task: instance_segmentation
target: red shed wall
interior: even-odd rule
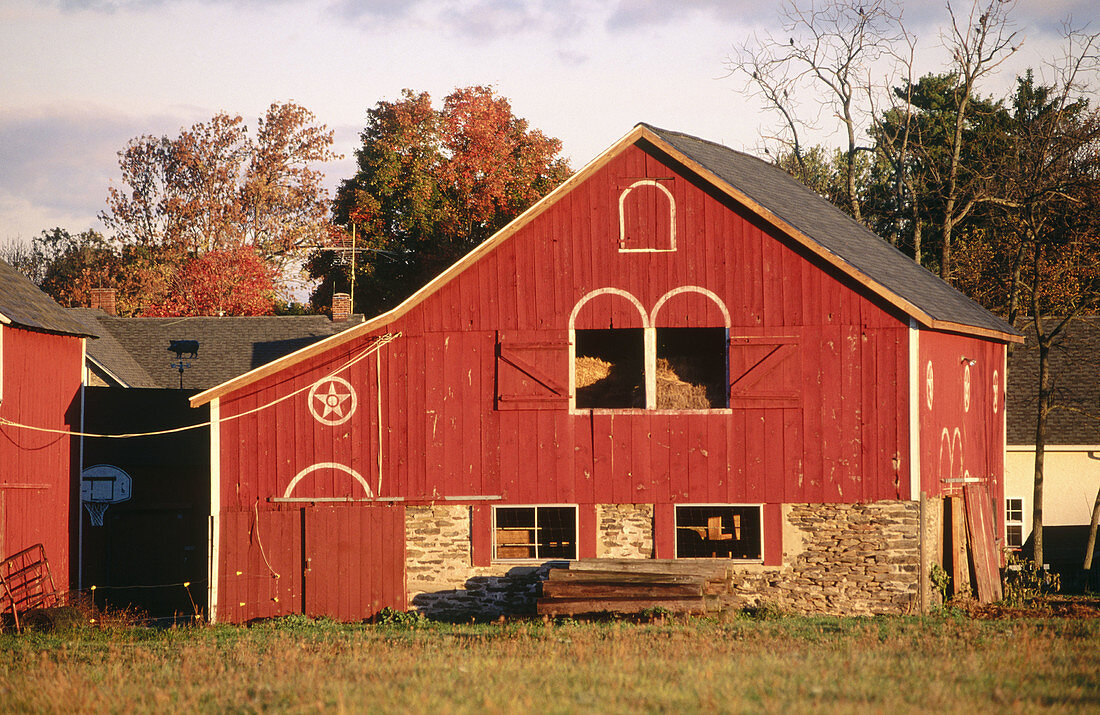
[[[695,502],[853,502],[906,496],[900,475],[908,475],[907,325],[899,314],[756,219],[749,211],[683,176],[680,168],[633,147],[624,151],[516,233],[387,328],[402,336],[381,349],[379,364],[373,357],[340,373],[356,386],[359,401],[355,417],[337,428],[320,424],[308,412],[304,395],[222,427],[222,509],[245,508],[282,492],[298,471],[314,463],[339,462],[376,477],[381,449],[381,495],[414,498],[495,494],[512,503]],[[611,287],[631,294],[648,313],[668,291],[690,284],[718,295],[730,317],[730,335],[798,335],[802,382],[798,406],[770,405],[711,413],[678,413],[632,410],[571,414],[563,402],[555,410],[494,410],[495,352],[499,335],[515,330],[561,346],[557,361],[560,376],[568,379],[568,332],[571,310],[589,292]],[[675,198],[676,251],[625,253],[618,251],[618,196],[641,176],[661,180]],[[354,355],[367,343],[356,341],[296,365],[223,399],[222,417],[263,404],[309,384]],[[577,327],[639,324],[639,311],[628,299],[606,299],[596,309],[579,313]],[[656,320],[663,326],[700,324],[699,314],[720,315],[705,297],[690,295],[671,299]],[[318,494],[342,496],[354,487],[340,472],[316,473]]]
[[[75,474],[74,441],[69,436],[32,431],[0,425],[0,554],[7,556],[39,542],[43,543],[57,587],[63,589],[69,587],[71,538],[76,507],[71,497]],[[0,350],[3,362],[3,387],[0,416],[13,422],[62,430],[76,430],[79,426],[81,377],[83,354],[83,338],[28,331],[7,325],[0,327]]]
[[[988,486],[994,505],[1000,505],[1003,500],[1005,392],[1005,345],[960,335],[921,331],[919,337],[919,359],[918,376],[919,392],[921,489],[929,495],[961,494],[961,481],[948,481],[975,477]],[[995,509],[999,525],[1004,516],[999,506]]]

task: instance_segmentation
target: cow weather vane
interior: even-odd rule
[[[183,390],[183,378],[185,369],[191,367],[191,363],[183,361],[186,353],[190,359],[197,359],[197,355],[199,347],[199,341],[191,339],[180,339],[178,340],[170,340],[168,351],[176,353],[176,361],[170,363],[170,367],[177,369],[179,373],[179,389]]]

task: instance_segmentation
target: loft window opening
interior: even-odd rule
[[[646,408],[644,340],[643,329],[633,329],[608,329],[604,330],[582,329],[575,330],[575,383],[577,408]]]
[[[730,505],[702,505],[698,506],[677,506],[675,511],[676,527],[676,558],[715,558],[754,561],[762,559],[762,530],[761,505],[738,506]]]
[[[676,409],[689,410],[723,408],[728,407],[728,360],[727,349],[728,333],[725,328],[657,328],[656,333],[656,396],[658,409]]]
[[[494,558],[499,560],[522,559],[577,559],[577,511],[575,506],[529,506],[525,507],[494,507]]]

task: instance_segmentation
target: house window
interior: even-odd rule
[[[1009,548],[1021,548],[1023,544],[1023,498],[1006,498],[1005,505],[1006,510],[1005,514],[1006,530],[1006,546]]]
[[[762,559],[762,507],[758,505],[691,505],[676,507],[676,558],[717,558],[756,561]]]
[[[578,329],[575,333],[576,358],[574,363],[576,396],[576,408],[642,408],[646,407],[644,340],[643,329],[608,329],[604,330]]]
[[[728,372],[727,331],[723,328],[657,328],[656,333],[656,408],[661,409],[703,409],[724,408],[728,406]]]
[[[494,507],[494,558],[499,560],[522,559],[577,559],[577,510],[575,506],[525,506],[521,507]]]

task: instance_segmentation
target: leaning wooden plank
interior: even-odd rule
[[[679,574],[636,572],[597,571],[577,571],[565,569],[551,569],[548,575],[548,581],[565,582],[586,582],[595,581],[599,582],[644,583],[700,583],[706,580],[704,577],[691,574]]]
[[[691,599],[629,599],[596,600],[592,599],[540,599],[537,603],[537,612],[541,615],[576,615],[594,613],[638,613],[658,607],[674,613],[706,613],[706,608],[702,598]]]
[[[995,527],[993,522],[992,505],[988,490],[984,485],[967,484],[964,489],[964,494],[969,552],[974,564],[975,588],[979,602],[988,603],[1000,600],[1002,596],[998,558],[994,537]]]
[[[702,587],[698,584],[666,584],[583,582],[555,582],[547,581],[542,584],[542,597],[569,598],[590,598],[594,599],[615,598],[659,598],[702,597]]]

